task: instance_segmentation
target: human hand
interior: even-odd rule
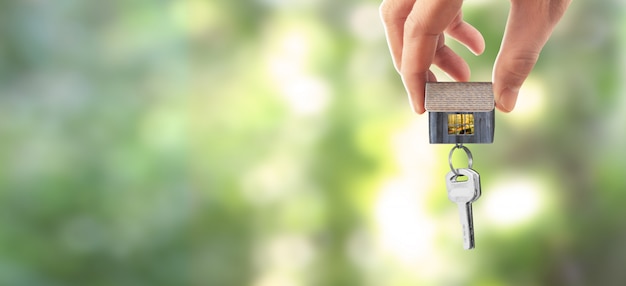
[[[485,43],[481,33],[462,19],[461,7],[464,0],[384,0],[380,8],[381,16],[395,68],[399,72],[410,99],[412,109],[419,114],[424,113],[424,91],[426,82],[436,81],[435,75],[429,70],[433,63],[457,81],[469,81],[470,71],[466,61],[444,44],[444,33],[457,40],[477,55],[484,51]],[[572,0],[511,0],[511,7],[502,42],[493,70],[493,86],[496,106],[500,111],[511,112],[515,106],[520,87],[528,76],[538,59],[540,52]]]

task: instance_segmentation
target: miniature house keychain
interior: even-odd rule
[[[448,158],[451,171],[446,174],[446,183],[448,198],[458,206],[463,235],[463,244],[465,249],[471,249],[475,248],[472,209],[472,202],[476,201],[481,195],[480,178],[479,174],[473,169],[473,158],[471,152],[464,144],[473,143],[493,143],[495,118],[495,103],[491,82],[440,82],[440,83],[426,83],[425,108],[429,113],[429,135],[431,144],[449,143],[455,145],[451,150]],[[454,168],[452,161],[452,156],[456,149],[464,150],[468,158],[468,168]]]

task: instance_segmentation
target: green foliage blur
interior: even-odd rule
[[[0,2],[0,285],[209,285],[213,286],[368,285],[624,285],[626,281],[626,207],[626,83],[626,7],[621,0],[575,1],[545,48],[511,115],[497,112],[495,144],[470,146],[482,183],[482,197],[474,205],[477,249],[463,251],[457,209],[447,198],[444,184],[449,146],[428,145],[427,116],[412,115],[400,80],[393,68],[378,15],[378,1],[282,0],[152,0],[77,1],[20,0]],[[509,1],[465,1],[464,18],[485,34],[486,54],[476,57],[449,38],[448,44],[469,61],[473,81],[489,81],[506,21]],[[438,71],[439,80],[450,80]]]

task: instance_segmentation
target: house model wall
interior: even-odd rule
[[[491,82],[440,82],[438,83],[426,83],[425,109],[429,112],[429,131],[430,143],[493,143],[495,120],[495,103]]]

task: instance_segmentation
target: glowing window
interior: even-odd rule
[[[458,113],[454,114],[448,114],[448,135],[474,135],[474,118],[473,114],[467,113]]]

